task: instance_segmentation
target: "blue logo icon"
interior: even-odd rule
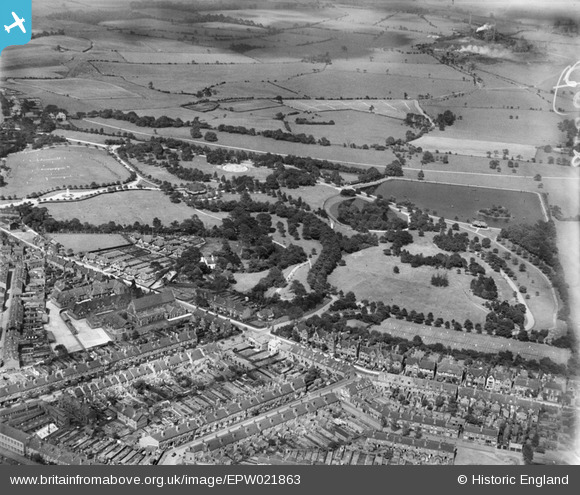
[[[16,45],[23,45],[27,43],[31,40],[32,24],[32,8],[31,6],[32,0],[0,0],[0,52],[6,47]]]

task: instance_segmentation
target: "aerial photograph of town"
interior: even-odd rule
[[[32,19],[15,12],[0,21],[6,33],[29,30],[31,42],[2,49],[0,66],[0,465],[266,465],[287,466],[508,465],[580,465],[580,10],[575,0],[338,0],[32,0]]]

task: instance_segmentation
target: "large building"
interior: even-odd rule
[[[5,423],[0,423],[0,447],[20,455],[25,455],[29,441],[29,436]]]

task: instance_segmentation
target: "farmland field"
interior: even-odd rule
[[[129,176],[129,172],[121,165],[104,151],[82,146],[59,146],[10,155],[7,159],[7,165],[9,169],[5,174],[5,180],[7,184],[2,190],[2,194],[22,197],[34,192],[42,192],[49,191],[57,187],[75,187],[89,185],[94,182],[98,184],[105,183],[113,183],[126,180]]]
[[[478,140],[503,142],[508,143],[501,148],[515,148],[519,145],[535,147],[557,142],[559,134],[557,127],[559,117],[552,112],[544,112],[525,110],[496,109],[458,109],[456,114],[462,116],[462,120],[457,120],[453,125],[443,131],[435,130],[429,137],[436,139],[441,137],[453,139],[472,139],[476,136]],[[439,107],[430,113],[440,113],[444,108]],[[517,119],[509,117],[517,115]],[[428,113],[430,108],[426,106]]]
[[[139,94],[131,92],[116,85],[100,81],[81,79],[72,79],[54,80],[19,81],[21,85],[40,89],[52,93],[65,96],[76,99],[86,100],[97,99],[113,99],[142,98]]]
[[[189,52],[185,53],[165,52],[140,52],[131,51],[127,52],[119,52],[122,57],[129,63],[164,64],[256,64],[256,61],[248,57],[233,53],[229,54],[225,53],[209,53]]]
[[[404,139],[408,129],[401,120],[374,113],[350,110],[341,110],[337,111],[326,111],[318,113],[303,113],[289,120],[290,126],[294,132],[299,133],[312,134],[316,139],[327,138],[331,143],[340,145],[344,143],[348,145],[352,143],[359,145],[366,144],[378,144],[384,146],[387,137],[391,136],[396,139]],[[295,118],[303,118],[309,122],[334,121],[336,125],[322,125],[300,124],[295,123]]]
[[[537,150],[535,146],[529,145],[516,144],[502,141],[487,141],[479,139],[460,138],[448,137],[440,135],[430,134],[413,141],[414,145],[419,146],[426,150],[446,152],[451,151],[459,154],[486,157],[488,152],[493,152],[495,150],[509,149],[510,155],[515,157],[521,155],[523,159],[528,160],[535,157]],[[445,131],[446,135],[449,132]]]
[[[386,198],[394,197],[398,201],[407,200],[422,208],[428,208],[439,215],[451,220],[456,218],[460,221],[467,222],[478,219],[478,210],[490,208],[494,205],[500,205],[506,207],[513,217],[508,222],[521,223],[533,223],[544,218],[541,202],[537,194],[477,187],[470,187],[402,180],[389,180],[377,187],[374,194],[379,194]],[[491,226],[501,227],[507,224],[505,220],[496,220],[486,217],[485,221]]]
[[[168,225],[175,220],[179,222],[191,217],[196,213],[193,209],[182,203],[176,204],[170,202],[169,198],[159,191],[126,191],[122,192],[102,195],[83,201],[46,205],[51,215],[58,220],[78,218],[82,222],[87,222],[98,225],[112,221],[128,225],[138,222],[151,225],[155,217],[159,218],[164,225]]]
[[[301,111],[320,112],[342,110],[353,110],[367,113],[370,112],[403,120],[408,113],[424,114],[416,100],[314,100],[291,100],[285,99],[284,104]]]

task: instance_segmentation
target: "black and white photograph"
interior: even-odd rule
[[[3,48],[0,61],[0,464],[11,466],[147,466],[154,475],[160,466],[315,466],[370,466],[384,474],[393,466],[484,466],[544,469],[538,485],[568,485],[568,476],[550,476],[545,466],[580,466],[579,416],[580,406],[580,3],[576,0],[339,0],[32,0],[32,17],[19,11],[15,0],[2,7],[3,40],[26,33],[30,42]]]

